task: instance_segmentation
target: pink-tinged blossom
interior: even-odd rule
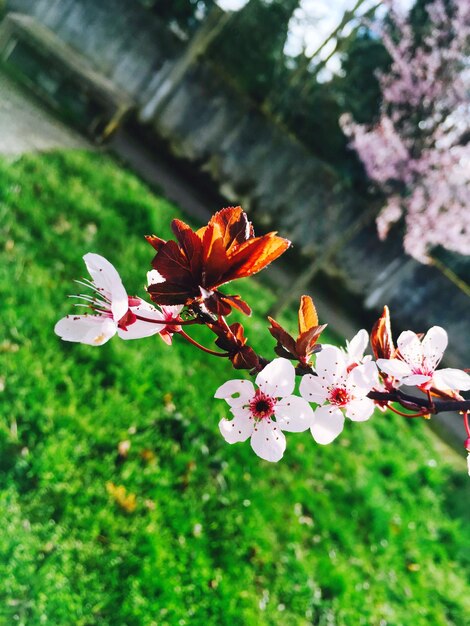
[[[395,378],[399,385],[417,386],[423,390],[427,390],[433,387],[443,390],[456,390],[465,391],[470,389],[470,376],[462,370],[448,368],[436,370],[442,358],[448,342],[446,330],[438,326],[433,326],[426,334],[422,340],[412,331],[404,331],[399,337],[397,343],[399,353],[397,358],[391,359],[378,359],[377,364],[381,371]]]
[[[429,251],[438,246],[466,255],[470,247],[469,193],[470,187],[470,142],[466,139],[470,130],[470,74],[468,64],[468,47],[470,39],[470,2],[466,0],[435,0],[426,6],[428,16],[427,31],[418,41],[408,15],[401,13],[397,1],[386,0],[389,10],[388,19],[392,26],[385,26],[380,34],[391,59],[390,71],[379,76],[382,93],[382,105],[378,122],[372,126],[354,124],[347,115],[340,121],[364,164],[368,175],[386,195],[386,203],[377,220],[380,239],[385,238],[391,226],[403,216],[406,228],[403,246],[406,252],[421,262],[429,262]]]
[[[295,387],[295,368],[289,360],[282,358],[277,358],[267,365],[256,377],[256,386],[249,380],[238,379],[227,381],[215,392],[215,397],[226,400],[234,417],[232,420],[222,419],[219,424],[219,428],[226,441],[231,444],[244,441],[250,438],[252,448],[257,455],[268,461],[275,462],[281,459],[286,447],[286,440],[282,431],[295,432],[302,432],[310,428],[313,412],[309,404],[302,398],[292,395]]]
[[[171,346],[173,334],[181,331],[181,326],[170,322],[175,322],[180,321],[179,314],[184,306],[180,305],[170,305],[157,308],[141,299],[132,299],[137,301],[135,306],[130,306],[130,312],[136,316],[138,316],[135,323],[127,327],[126,331],[129,335],[118,332],[121,338],[128,339],[146,337],[158,333],[162,340]],[[144,319],[153,320],[147,323]],[[162,321],[161,325],[155,322]],[[139,317],[144,318],[140,321]]]
[[[92,295],[82,295],[76,296],[83,301],[80,306],[84,306],[92,309],[93,314],[77,315],[69,315],[59,321],[55,326],[55,333],[66,341],[77,342],[99,347],[105,343],[117,333],[123,339],[135,339],[149,336],[161,332],[165,326],[138,320],[136,316],[135,310],[149,318],[163,319],[163,315],[152,306],[137,298],[129,297],[124,287],[117,271],[111,263],[98,254],[88,253],[83,257],[87,268],[92,280],[77,281],[82,285],[92,290]]]
[[[305,375],[302,379],[300,386],[300,393],[305,400],[321,405],[314,412],[311,428],[312,435],[317,443],[324,444],[329,444],[342,432],[346,417],[354,421],[364,421],[370,418],[374,410],[374,402],[365,396],[378,384],[378,374],[375,362],[369,361],[355,367],[349,371],[346,355],[338,348],[330,346],[321,351],[317,356],[315,368],[317,375]]]

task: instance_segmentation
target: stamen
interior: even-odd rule
[[[272,416],[273,414],[274,407],[276,403],[276,399],[263,393],[261,390],[257,390],[256,394],[252,399],[249,404],[249,408],[254,418],[259,419],[267,418]]]
[[[333,388],[330,392],[329,400],[331,404],[334,404],[338,406],[343,406],[347,404],[351,399],[349,392],[345,388],[337,387],[338,388]]]
[[[75,294],[73,295],[69,295],[68,297],[73,298],[84,299],[82,300],[88,301],[92,303],[96,302],[96,298],[88,295],[82,294]]]
[[[75,280],[74,282],[83,286],[91,289],[94,291],[98,292],[98,289],[94,283],[88,279],[84,279],[80,280]]]

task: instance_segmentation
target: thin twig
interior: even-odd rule
[[[210,349],[200,344],[182,330],[178,334],[188,341],[190,343],[201,350],[205,352],[214,356],[221,357],[225,357],[225,358],[229,357],[229,352],[218,352]]]
[[[158,320],[144,317],[136,314],[136,318],[141,321],[152,323],[164,326],[173,325],[177,326],[186,325],[191,325],[199,323],[196,319],[186,320]]]

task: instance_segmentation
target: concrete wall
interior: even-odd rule
[[[125,0],[6,0],[6,10],[26,13],[34,16],[53,31],[62,39],[89,59],[97,69],[110,78],[120,87],[136,98],[139,103],[146,99],[146,91],[149,84],[167,61],[175,57],[180,51],[181,43],[156,20],[148,19],[149,15],[137,2]]]

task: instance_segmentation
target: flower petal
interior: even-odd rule
[[[441,360],[448,343],[447,332],[442,327],[434,326],[428,330],[422,342],[422,345],[425,363],[429,370],[435,370]]]
[[[112,264],[100,255],[93,253],[88,253],[83,257],[89,273],[92,278],[94,283],[99,290],[102,291],[111,302],[111,308],[114,320],[117,322],[127,313],[128,307],[128,297],[118,272]]]
[[[147,272],[147,283],[148,285],[157,284],[164,282],[165,282],[165,279],[157,270],[153,269]]]
[[[126,340],[138,339],[148,337],[160,333],[164,328],[162,325],[150,323],[138,320],[124,329],[118,328],[117,332],[120,338]]]
[[[348,376],[347,387],[355,397],[364,397],[372,388],[378,384],[378,372],[376,364],[372,360],[365,363],[354,368]]]
[[[264,393],[273,397],[283,397],[292,394],[295,386],[295,368],[289,360],[284,358],[277,358],[267,365],[257,376],[256,383]]]
[[[347,344],[346,350],[348,358],[348,363],[360,363],[362,360],[369,341],[369,335],[365,329],[361,329]]]
[[[233,420],[222,419],[219,423],[219,428],[221,433],[226,441],[231,444],[244,441],[252,434],[254,425],[254,420],[249,411],[240,407],[231,411],[235,414]]]
[[[346,416],[354,421],[365,421],[369,419],[373,413],[375,406],[373,400],[366,398],[357,398],[348,403],[346,410]]]
[[[54,332],[65,341],[76,342],[94,346],[100,346],[107,342],[116,332],[116,325],[114,321],[109,318],[100,316],[80,315],[78,316],[68,316],[58,321],[54,328]]]
[[[262,419],[257,422],[254,427],[253,433],[251,437],[251,447],[258,456],[268,461],[273,462],[279,461],[282,457],[286,447],[286,440],[284,435],[277,425],[269,419]]]
[[[161,308],[162,312],[164,315],[166,320],[176,318],[184,307],[184,305],[162,305]]]
[[[404,360],[411,366],[419,367],[422,365],[423,357],[423,350],[422,345],[417,335],[409,330],[401,333],[397,341],[398,348]]]
[[[235,407],[240,407],[248,403],[255,394],[255,389],[253,384],[251,381],[243,379],[235,379],[228,381],[218,388],[214,395],[215,398],[221,399],[225,399],[230,406]]]
[[[423,385],[428,382],[433,378],[429,375],[415,374],[411,374],[413,375],[403,377],[400,382],[402,384],[408,386],[418,386]]]
[[[141,320],[137,320],[133,323],[127,326],[125,330],[118,327],[118,333],[119,337],[125,340],[136,339],[147,337],[160,333],[165,327],[164,317],[161,311],[160,311],[150,304],[142,300],[141,300],[138,306],[130,307],[131,312],[146,318],[158,321],[162,320],[164,324],[158,324]]]
[[[165,321],[164,317],[163,312],[158,309],[151,304],[141,299],[138,305],[130,307],[131,311],[135,314],[143,317],[147,317],[151,319]]]
[[[326,405],[315,409],[311,427],[311,432],[314,439],[317,443],[324,445],[331,443],[343,430],[345,418],[339,409],[330,405]]]
[[[309,402],[314,402],[318,404],[323,404],[326,400],[328,396],[327,386],[321,382],[318,376],[314,376],[309,374],[302,376],[299,389],[302,397]]]
[[[343,352],[338,348],[334,346],[327,346],[322,349],[317,356],[315,368],[320,380],[329,383],[339,384],[346,382],[347,370],[346,358]]]
[[[470,376],[462,370],[450,368],[445,368],[434,372],[433,381],[439,389],[449,389],[453,390],[466,391],[470,390]]]
[[[283,431],[294,432],[302,432],[306,430],[310,427],[313,416],[313,410],[305,399],[295,396],[288,396],[278,401],[274,408],[277,423]]]
[[[406,363],[400,360],[396,359],[378,359],[376,363],[380,370],[399,380],[406,376],[412,375],[412,370],[410,366]]]

